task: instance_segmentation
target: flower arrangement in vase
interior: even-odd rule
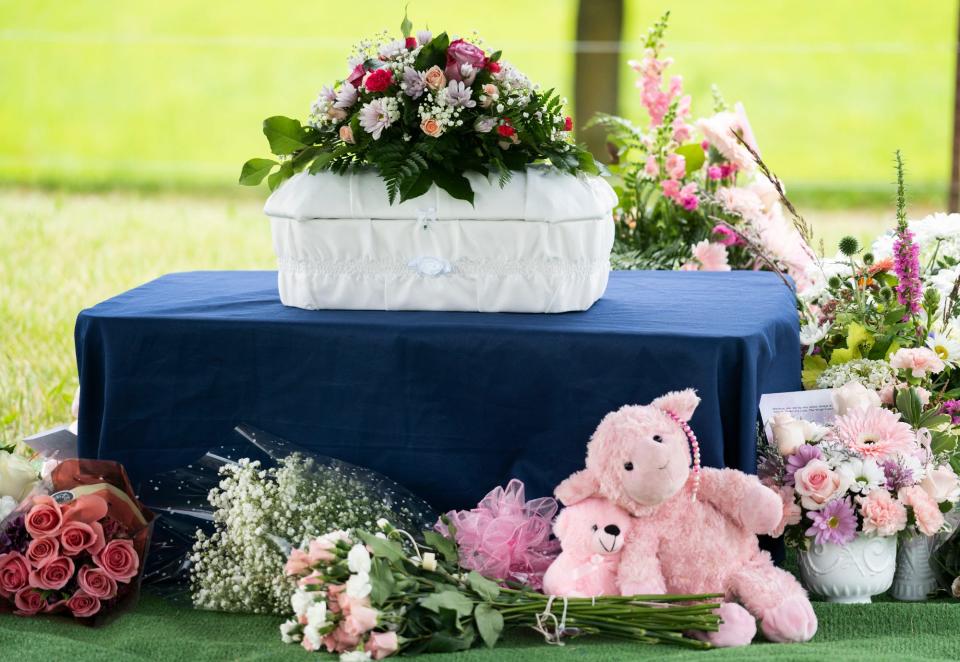
[[[473,190],[464,173],[468,171],[495,176],[502,186],[516,172],[537,161],[547,161],[566,173],[598,172],[591,154],[571,141],[572,119],[563,113],[564,100],[551,90],[543,91],[501,57],[501,52],[485,49],[480,40],[450,39],[446,32],[434,35],[428,30],[414,31],[406,15],[401,26],[402,38],[393,38],[386,33],[358,43],[348,61],[348,75],[333,86],[324,87],[311,109],[307,124],[278,115],[264,120],[263,131],[277,160],[257,158],[244,163],[239,183],[257,186],[265,177],[272,190],[299,171],[316,173],[327,170],[340,174],[367,166],[375,168],[385,183],[390,201],[411,199],[425,194],[433,183],[455,198],[473,202]]]
[[[615,263],[622,268],[649,268],[717,271],[721,270],[767,268],[788,274],[801,292],[808,286],[815,256],[809,245],[810,231],[791,207],[784,208],[781,183],[760,162],[756,140],[742,103],[730,108],[715,89],[713,115],[696,119],[692,115],[692,97],[684,94],[682,77],[663,78],[673,59],[662,55],[669,11],[648,31],[643,59],[629,63],[639,76],[637,83],[649,120],[643,128],[624,118],[599,114],[590,124],[606,129],[612,160],[610,167],[620,202],[615,215],[617,233],[614,251]]]

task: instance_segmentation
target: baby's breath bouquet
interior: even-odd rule
[[[372,471],[312,453],[249,428],[237,429],[253,443],[249,448],[232,448],[228,455],[220,450],[211,451],[203,460],[175,473],[175,480],[161,479],[162,492],[170,492],[171,483],[180,484],[186,472],[195,472],[191,494],[205,493],[206,503],[191,503],[193,497],[180,491],[175,502],[158,507],[167,519],[189,517],[186,545],[193,544],[183,564],[193,604],[199,608],[230,612],[281,613],[287,611],[296,584],[283,573],[288,548],[332,529],[373,528],[377,520],[386,517],[416,531],[436,520],[429,506],[392,481]]]

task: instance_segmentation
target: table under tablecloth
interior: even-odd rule
[[[529,496],[547,495],[559,481],[583,465],[585,444],[603,415],[627,403],[645,403],[668,390],[695,387],[703,400],[691,423],[700,438],[704,464],[754,470],[757,404],[761,393],[800,389],[798,322],[792,293],[776,275],[763,272],[613,272],[605,296],[586,312],[558,314],[497,314],[446,312],[312,311],[284,307],[279,301],[275,271],[183,272],[167,275],[80,312],[75,335],[81,387],[79,445],[81,455],[122,461],[135,482],[191,461],[215,445],[236,440],[232,428],[243,421],[317,452],[382,472],[442,509],[472,505],[489,490],[515,476],[526,482]]]

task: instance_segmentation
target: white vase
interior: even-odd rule
[[[854,541],[842,546],[830,543],[822,544],[812,544],[809,550],[799,552],[799,565],[804,583],[810,591],[836,603],[870,603],[872,596],[880,594],[889,589],[892,583],[896,566],[897,541],[895,536],[881,537],[859,535]]]
[[[907,539],[900,544],[897,555],[897,567],[890,593],[895,599],[903,601],[921,601],[926,600],[928,594],[937,589],[937,582],[930,564],[930,556],[936,538],[916,535]]]

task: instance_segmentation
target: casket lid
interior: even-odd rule
[[[264,211],[268,216],[298,220],[327,219],[404,219],[419,218],[426,214],[438,220],[517,220],[555,222],[604,218],[617,204],[616,194],[603,178],[587,175],[570,175],[549,167],[533,166],[522,172],[516,172],[502,189],[495,180],[474,172],[465,173],[475,193],[474,205],[454,198],[434,185],[425,195],[400,203],[390,204],[384,183],[375,172],[369,171],[339,175],[327,172],[312,175],[306,172],[299,173],[282,184],[267,200]]]

